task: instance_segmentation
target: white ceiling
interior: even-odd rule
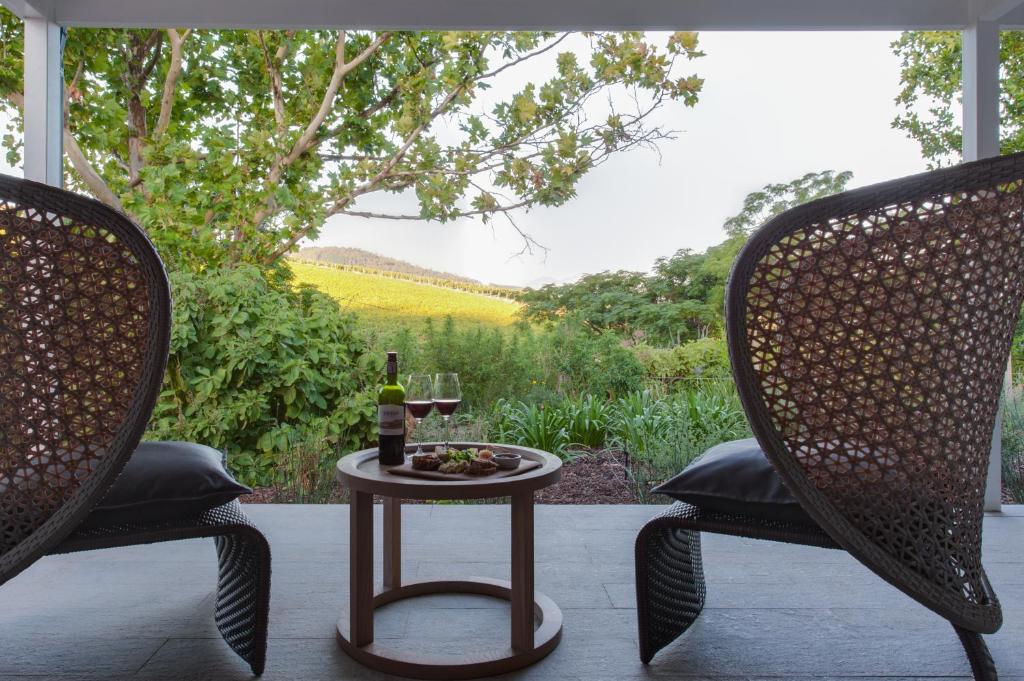
[[[1024,28],[1024,0],[0,0],[17,15],[42,17],[63,25],[126,27],[304,28],[308,27],[398,29],[576,29],[813,30],[960,29],[978,20],[999,21],[1006,28]]]

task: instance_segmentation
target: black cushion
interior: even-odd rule
[[[126,523],[159,523],[189,517],[229,502],[241,495],[252,493],[251,489],[237,482],[223,467],[221,452],[206,446],[184,442],[143,442],[137,448],[104,499],[88,516],[83,526],[91,527],[115,525]]]
[[[711,448],[689,465],[684,471],[652,490],[710,511],[782,521],[815,524],[790,492],[760,447],[755,438],[723,443]]]

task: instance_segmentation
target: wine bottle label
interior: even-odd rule
[[[378,406],[378,422],[380,435],[403,435],[405,423],[405,408],[401,405],[394,405],[382,404]]]

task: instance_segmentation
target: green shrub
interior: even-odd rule
[[[644,380],[644,367],[636,357],[615,334],[608,332],[597,335],[571,322],[565,322],[553,330],[549,335],[550,364],[555,374],[556,389],[563,395],[578,396],[589,394],[612,398],[640,389]]]
[[[196,273],[178,272],[171,275],[174,298],[174,317],[167,377],[150,425],[149,436],[161,439],[181,439],[199,442],[227,451],[230,469],[246,484],[267,485],[286,477],[281,463],[284,456],[316,433],[341,450],[353,450],[373,439],[375,424],[375,386],[382,367],[382,358],[368,354],[364,339],[356,332],[354,317],[342,313],[335,301],[311,289],[292,290],[287,284],[270,284],[256,267],[247,266]]]
[[[707,337],[669,348],[657,348],[642,344],[635,346],[632,350],[643,366],[648,377],[662,380],[665,385],[678,389],[689,390],[713,382],[731,381],[731,371],[725,339],[711,337]]]
[[[500,398],[522,398],[535,386],[544,382],[541,344],[530,329],[522,325],[507,329],[457,324],[449,316],[439,324],[428,319],[419,333],[405,326],[392,330],[370,329],[369,342],[381,356],[387,350],[396,350],[399,354],[401,378],[410,373],[454,372],[459,374],[463,393],[463,409],[487,411]]]
[[[574,400],[570,399],[565,401],[562,406],[565,412],[568,436],[571,443],[595,449],[604,446],[613,414],[613,409],[610,403],[593,395],[588,395],[582,398]]]
[[[549,452],[564,458],[570,441],[565,410],[558,405],[545,405],[518,403],[513,403],[500,399],[495,406],[495,421],[492,431],[497,437],[498,442],[516,444]]]

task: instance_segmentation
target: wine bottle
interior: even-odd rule
[[[405,462],[404,450],[405,446],[405,389],[398,381],[398,360],[396,352],[388,352],[386,367],[387,379],[378,396],[378,422],[379,432],[378,455],[379,462],[384,465],[399,465]]]

